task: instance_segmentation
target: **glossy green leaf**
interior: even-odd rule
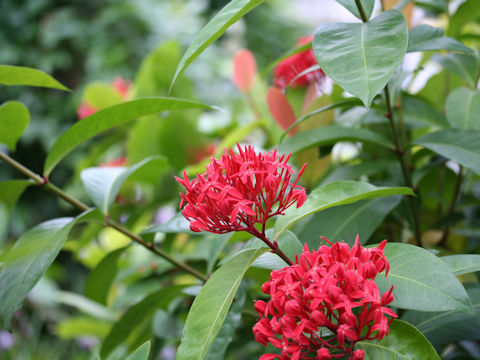
[[[466,311],[471,311],[471,305],[467,293],[462,285],[444,262],[430,252],[417,246],[400,243],[387,243],[384,252],[390,264],[390,270],[387,277],[380,275],[375,279],[381,293],[389,290],[392,285],[395,287],[393,293],[395,300],[390,304],[394,307],[424,311],[439,311],[456,309]]]
[[[49,75],[39,70],[31,68],[25,67],[5,65],[0,65],[0,84],[5,85],[20,85],[51,88],[68,91],[71,91],[59,82]]]
[[[125,167],[99,167],[87,168],[81,172],[81,179],[88,194],[94,203],[96,207],[100,209],[106,215],[109,210],[120,190],[124,182],[130,177],[145,171],[151,175],[155,175],[158,179],[161,174],[168,170],[169,166],[167,160],[162,157],[151,157],[127,168]]]
[[[467,47],[456,39],[444,36],[443,33],[443,29],[430,26],[430,25],[423,24],[415,27],[409,31],[408,45],[407,52],[442,50],[446,50],[467,53],[471,53],[474,51]]]
[[[469,314],[457,310],[453,310],[441,312],[424,312],[409,310],[403,314],[402,319],[409,322],[417,328],[436,346],[444,344],[463,340],[476,339],[480,338],[480,288],[479,284],[470,283],[465,285],[468,294],[473,306],[474,314]]]
[[[12,248],[6,255],[2,268],[0,270],[0,297],[2,300],[0,303],[0,317],[5,327],[9,328],[11,318],[16,311],[20,308],[25,298],[29,292],[48,268],[58,254],[66,240],[71,229],[76,222],[99,217],[98,213],[94,211],[89,211],[84,213],[76,218],[61,218],[48,221],[38,225],[29,230],[20,237]]]
[[[476,131],[456,129],[447,129],[441,131],[425,135],[415,140],[414,144],[423,146],[433,151],[470,169],[480,176],[480,131]]]
[[[106,255],[88,275],[84,287],[84,292],[87,297],[103,305],[107,305],[107,297],[111,286],[118,272],[118,259],[129,246],[114,250],[107,255]]]
[[[479,69],[479,62],[478,57],[474,54],[449,53],[443,56],[436,54],[433,56],[432,60],[440,64],[447,70],[452,72],[467,82],[471,87],[475,87],[475,82],[477,81],[477,77]]]
[[[127,359],[128,360],[147,360],[149,356],[151,345],[149,340],[135,350]]]
[[[120,344],[124,343],[132,331],[133,331],[147,320],[150,319],[156,309],[165,309],[172,300],[179,295],[186,286],[182,285],[176,285],[165,288],[159,290],[146,296],[145,298],[136,304],[131,306],[113,326],[106,338],[103,341],[100,352],[102,358],[106,358],[111,351]]]
[[[210,346],[221,327],[223,323],[236,292],[245,273],[253,261],[265,251],[265,249],[253,249],[242,252],[220,267],[209,279],[202,288],[191,307],[187,318],[182,339],[176,355],[176,360],[188,360],[192,359],[203,360],[207,354]]]
[[[278,239],[279,235],[285,231],[296,222],[307,216],[328,208],[341,205],[349,204],[357,201],[393,195],[414,195],[413,191],[409,188],[403,187],[377,187],[365,182],[349,181],[338,181],[318,188],[314,190],[307,196],[307,200],[300,208],[290,207],[283,216],[278,217],[274,229],[274,239]]]
[[[444,256],[440,258],[443,261],[449,266],[452,272],[456,275],[460,275],[478,271],[480,271],[480,255],[472,254],[462,254],[458,255]]]
[[[261,4],[264,0],[231,0],[228,4],[219,11],[206,25],[197,35],[183,56],[177,68],[170,87],[170,91],[178,77],[191,62],[195,59],[214,41],[224,34],[227,28],[241,18],[252,9]]]
[[[367,23],[339,23],[323,24],[316,30],[313,45],[314,54],[322,70],[345,90],[361,99],[365,105],[369,106],[374,97],[379,94],[402,61],[406,51],[408,35],[407,25],[401,12],[393,9],[382,13]]]
[[[363,341],[356,344],[354,349],[362,349],[366,352],[364,360],[418,360],[422,359],[429,360],[441,360],[434,348],[420,331],[408,323],[400,320],[395,320],[390,327],[389,334],[380,341],[376,340],[372,341]]]
[[[109,107],[99,111],[88,117],[78,122],[60,136],[49,151],[44,168],[44,173],[47,177],[55,166],[68,154],[79,145],[85,141],[99,134],[116,126],[133,120],[144,115],[155,114],[164,111],[192,109],[212,109],[209,106],[188,100],[157,97],[159,98],[147,98],[129,101]]]
[[[357,6],[356,5],[355,0],[337,0],[337,2],[341,4],[346,8],[354,15],[358,18],[362,20],[362,18]],[[369,19],[373,11],[375,3],[375,0],[362,0],[360,1],[366,16],[368,20]]]
[[[237,293],[231,307],[219,332],[215,339],[212,343],[205,358],[207,360],[224,360],[226,351],[233,338],[236,329],[241,323],[241,314],[246,297],[246,293],[240,288]]]
[[[0,105],[0,143],[4,144],[13,151],[15,151],[17,142],[29,124],[30,118],[30,114],[27,108],[22,103],[15,101],[10,101]]]
[[[393,146],[389,140],[369,130],[358,128],[343,127],[338,125],[329,125],[302,132],[287,139],[277,147],[278,151],[282,153],[286,153],[290,152],[295,153],[313,147],[317,147],[323,145],[327,145],[334,144],[340,141],[348,141],[370,143],[381,146],[386,148],[393,149]]]
[[[465,87],[460,87],[451,92],[447,98],[445,106],[446,115],[451,127],[462,129],[480,129],[480,91],[469,89]]]
[[[331,104],[325,106],[315,110],[301,117],[297,120],[285,130],[280,139],[281,142],[289,132],[297,126],[310,118],[323,112],[337,108],[350,107],[350,106],[361,105],[361,103],[358,99],[353,98],[347,99]]]
[[[420,127],[429,126],[439,128],[444,128],[448,127],[448,123],[443,115],[438,111],[427,101],[419,97],[406,94],[403,94],[402,99],[403,103],[402,104],[404,119],[404,121],[410,125]]]
[[[305,224],[298,234],[299,238],[308,244],[311,249],[315,249],[319,247],[320,243],[320,236],[324,236],[332,242],[344,241],[352,246],[358,233],[359,240],[362,244],[366,243],[374,232],[381,224],[386,216],[400,203],[401,196],[390,196],[388,197],[360,201],[352,204],[331,208],[314,215],[309,222]]]

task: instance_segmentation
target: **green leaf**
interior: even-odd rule
[[[192,359],[203,360],[207,354],[210,346],[220,329],[223,323],[236,292],[245,273],[253,261],[265,251],[265,249],[253,249],[242,252],[220,267],[209,279],[202,288],[192,305],[187,318],[182,339],[176,355],[177,360],[188,360]]]
[[[190,221],[186,220],[182,213],[178,213],[165,223],[161,224],[145,229],[142,233],[146,234],[151,233],[158,233],[156,232],[165,233],[180,233],[199,234],[190,230]]]
[[[30,120],[30,114],[27,108],[22,103],[15,101],[10,101],[0,105],[0,129],[2,129],[0,133],[0,143],[4,144],[13,151],[15,151],[17,142],[27,127]]]
[[[363,341],[356,344],[354,349],[363,349],[366,354],[364,360],[411,360],[416,359],[440,360],[439,356],[432,345],[428,341],[423,334],[414,327],[406,322],[399,320],[395,320],[390,327],[389,334],[380,341],[376,340],[372,341]]]
[[[410,73],[400,70],[393,74],[388,83],[389,93],[389,99],[391,104],[396,104],[397,97],[400,93],[401,91],[401,87],[404,82],[410,74]]]
[[[400,243],[388,243],[383,251],[390,264],[390,270],[387,277],[377,276],[375,280],[381,293],[388,291],[393,284],[394,288],[393,294],[395,299],[390,305],[394,307],[424,311],[439,311],[457,309],[464,311],[471,311],[471,305],[467,293],[462,285],[444,262],[428,251],[417,246]]]
[[[479,60],[475,54],[449,53],[443,56],[436,54],[431,59],[443,66],[446,70],[450,71],[457,75],[468,83],[471,87],[475,87],[476,82],[479,68]]]
[[[430,25],[423,24],[417,26],[410,30],[408,40],[408,45],[407,52],[442,50],[446,50],[472,54],[473,50],[465,46],[464,44],[453,38],[443,36],[443,29],[430,26]]]
[[[350,106],[361,105],[361,103],[358,99],[353,98],[347,99],[331,104],[324,106],[309,113],[301,117],[297,120],[284,131],[280,139],[280,143],[284,139],[287,134],[294,128],[308,119],[313,117],[323,112],[337,108],[348,107]]]
[[[480,131],[465,130],[457,129],[448,129],[428,134],[421,137],[414,141],[414,144],[423,146],[474,171],[476,174],[480,175]]]
[[[6,255],[5,260],[0,271],[0,297],[2,300],[0,303],[0,317],[5,327],[9,328],[11,319],[13,315],[21,306],[25,298],[33,287],[48,268],[58,254],[66,240],[71,229],[75,223],[88,219],[98,217],[98,213],[90,210],[75,218],[61,218],[48,221],[38,225],[29,230],[20,237],[12,248]]]
[[[12,210],[16,203],[18,199],[27,187],[33,185],[35,182],[28,180],[9,180],[5,181],[0,181],[0,202],[6,205],[8,213]]]
[[[85,169],[81,173],[81,179],[88,194],[94,203],[96,207],[100,209],[106,215],[109,210],[120,190],[124,182],[130,177],[142,172],[146,172],[158,179],[160,175],[166,171],[169,167],[167,160],[162,157],[151,157],[129,167],[94,167]]]
[[[323,179],[321,180],[320,185],[326,185],[333,182],[343,180],[358,180],[364,176],[368,176],[393,168],[399,164],[389,160],[378,160],[376,161],[366,161],[358,164],[352,165],[339,165],[330,173]]]
[[[338,125],[329,125],[302,132],[287,139],[277,147],[278,151],[282,153],[296,153],[309,148],[325,145],[334,144],[340,141],[355,141],[375,144],[389,149],[393,149],[393,146],[389,140],[371,131],[364,129],[347,127],[343,127]]]
[[[480,8],[477,0],[467,0],[460,5],[455,12],[451,17],[449,21],[449,25],[447,33],[450,36],[456,37],[461,34],[463,27],[472,21],[476,20],[480,15]]]
[[[151,345],[149,340],[135,350],[127,359],[128,360],[147,360],[150,352],[150,349]]]
[[[205,359],[208,360],[224,360],[226,351],[233,338],[236,329],[241,323],[241,313],[246,297],[246,292],[240,288],[237,293],[235,300],[232,305],[218,334],[212,343]]]
[[[422,312],[410,310],[405,312],[402,318],[410,323],[420,330],[434,345],[439,345],[464,340],[475,340],[480,338],[480,288],[479,284],[472,284],[466,284],[466,289],[473,306],[475,313],[471,314],[455,310],[440,312]]]
[[[370,199],[393,195],[414,195],[413,191],[409,188],[403,187],[377,187],[365,182],[349,181],[338,181],[318,188],[314,190],[309,194],[305,203],[300,208],[290,207],[283,216],[279,216],[274,228],[275,239],[296,222],[307,216],[334,206],[349,204],[361,200]]]
[[[369,22],[360,24],[350,23],[339,23],[323,24],[316,30],[313,45],[314,53],[319,65],[326,74],[348,92],[360,98],[366,106],[369,106],[374,97],[384,88],[390,78],[402,61],[406,51],[408,35],[407,25],[403,16],[398,10],[390,10],[382,13]]]
[[[48,153],[44,168],[44,173],[47,177],[55,166],[69,153],[76,147],[85,141],[99,134],[116,126],[133,120],[141,116],[158,113],[163,111],[193,109],[213,109],[206,105],[188,100],[157,97],[159,98],[147,98],[129,101],[109,107],[99,111],[88,117],[78,122],[60,136],[54,144]]]
[[[447,98],[445,106],[446,115],[451,127],[462,129],[480,129],[480,91],[469,89],[465,87],[460,87],[451,92]]]
[[[107,107],[112,106],[123,101],[121,96],[115,89],[112,85],[99,82],[94,82],[89,84],[85,87],[84,94],[84,98],[87,103],[97,109],[102,109]]]
[[[87,297],[103,305],[107,305],[107,297],[111,286],[118,272],[118,267],[117,263],[119,258],[128,247],[126,246],[115,250],[106,255],[89,274],[85,282],[84,292]]]
[[[428,102],[420,97],[407,94],[403,94],[402,99],[403,103],[402,106],[405,122],[411,125],[418,126],[430,126],[438,128],[445,128],[449,126],[444,116],[439,112]]]
[[[131,306],[113,326],[106,338],[103,341],[100,352],[102,358],[106,358],[111,351],[117,346],[125,342],[131,333],[153,315],[154,311],[160,308],[165,309],[172,300],[179,295],[186,285],[175,285],[157,291],[148,295],[142,300],[136,304]]]
[[[25,67],[14,66],[6,65],[0,65],[0,84],[7,85],[21,85],[41,87],[52,88],[61,90],[70,91],[70,90],[59,82],[49,75],[39,70],[31,68]]]
[[[354,15],[358,18],[362,20],[361,14],[360,13],[355,3],[355,0],[337,0],[337,2],[344,6],[346,8]],[[374,8],[375,2],[374,0],[361,0],[361,3],[367,19],[369,19],[372,13]]]
[[[450,268],[450,269],[456,276],[460,275],[480,271],[480,255],[472,254],[462,254],[458,255],[444,256],[439,258],[446,263]]]
[[[117,312],[105,306],[99,304],[79,294],[67,291],[57,291],[54,296],[56,300],[60,303],[65,305],[70,306],[83,313],[97,319],[107,321],[111,323],[115,320],[118,316]]]
[[[232,0],[215,15],[197,35],[190,46],[189,46],[178,65],[171,83],[170,92],[178,77],[191,62],[195,59],[214,41],[224,34],[227,28],[238,20],[251,10],[262,3],[264,0]]]
[[[356,235],[359,234],[359,240],[362,244],[366,243],[374,232],[381,224],[386,216],[399,204],[401,197],[397,196],[390,196],[388,197],[360,201],[352,204],[331,208],[314,215],[298,234],[299,238],[305,239],[310,248],[317,249],[320,244],[320,236],[324,236],[332,242],[338,242],[342,240],[351,245],[353,245]]]
[[[91,336],[104,337],[109,332],[111,325],[110,323],[90,317],[84,316],[79,316],[75,317],[71,317],[61,320],[56,325],[55,329],[58,336],[63,339],[67,340],[85,336]]]

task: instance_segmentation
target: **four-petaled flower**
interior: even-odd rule
[[[263,225],[262,233],[264,233],[266,221],[273,216],[284,213],[286,209],[295,203],[299,207],[304,203],[306,198],[305,189],[297,184],[306,164],[301,169],[295,181],[290,180],[294,172],[288,162],[290,155],[279,155],[276,150],[270,152],[257,154],[252,146],[238,147],[239,154],[226,150],[219,160],[212,157],[205,174],[200,174],[191,182],[184,171],[184,179],[175,179],[185,187],[186,193],[180,193],[182,198],[180,208],[185,218],[191,222],[190,227],[192,231],[198,232],[203,230],[215,233],[222,233],[245,230],[255,235],[259,234],[254,225],[258,223]]]
[[[377,247],[365,248],[359,244],[358,235],[353,248],[343,242],[331,243],[324,238],[331,246],[322,245],[317,251],[310,251],[306,244],[303,252],[293,265],[272,272],[269,281],[262,285],[262,291],[271,297],[269,301],[256,301],[254,308],[261,318],[253,328],[255,339],[263,345],[270,343],[281,351],[281,355],[273,354],[264,354],[260,360],[281,359],[318,359],[322,360],[337,359],[346,356],[351,360],[363,360],[365,353],[362,349],[354,350],[354,346],[358,341],[380,339],[388,335],[389,327],[396,315],[387,305],[393,301],[392,288],[381,296],[374,279],[381,272],[388,274],[389,264],[383,252],[386,240]]]
[[[312,49],[311,48],[293,55],[280,62],[274,70],[274,85],[282,89],[289,87],[293,88],[298,86],[303,87],[307,86],[312,83],[321,83],[325,78],[324,72],[320,69],[316,69],[301,76],[298,76],[303,72],[312,67],[318,64],[316,60]],[[311,36],[300,38],[297,44],[299,46],[309,43],[313,40],[313,34]]]

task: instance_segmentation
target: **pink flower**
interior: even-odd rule
[[[363,350],[353,350],[356,342],[366,340],[381,339],[388,335],[389,327],[396,315],[387,305],[393,301],[392,289],[381,296],[373,279],[384,270],[387,275],[389,268],[389,264],[383,252],[386,240],[376,248],[364,248],[359,244],[358,235],[353,248],[342,242],[332,244],[324,238],[331,246],[322,245],[317,251],[310,251],[306,244],[303,252],[293,265],[272,272],[269,281],[263,284],[262,291],[270,296],[270,301],[256,301],[255,307],[260,319],[254,327],[253,332],[256,340],[264,345],[270,343],[281,350],[281,359],[316,359],[325,360],[347,356],[352,360],[362,360],[365,354]]]
[[[77,115],[79,120],[80,120],[93,114],[99,110],[97,109],[85,102],[82,102],[77,109]]]
[[[293,88],[298,86],[303,87],[307,86],[311,83],[317,83],[322,81],[325,77],[324,72],[320,69],[315,70],[304,75],[296,79],[295,78],[304,71],[313,66],[318,64],[311,48],[291,56],[279,63],[274,70],[274,85],[282,89],[289,87]],[[300,38],[297,44],[297,46],[303,45],[313,40],[313,34],[311,36]]]
[[[239,153],[235,154],[233,150],[225,151],[224,155],[219,159],[212,158],[205,174],[200,174],[190,182],[185,172],[183,179],[175,179],[185,187],[186,193],[180,193],[182,200],[179,206],[185,218],[191,222],[190,229],[197,232],[204,230],[215,233],[225,233],[233,231],[247,231],[255,235],[259,234],[254,225],[259,222],[264,228],[267,220],[276,215],[283,214],[287,208],[296,203],[299,208],[306,200],[305,189],[297,184],[306,164],[302,167],[294,183],[291,179],[293,172],[291,166],[287,164],[290,155],[279,155],[276,150],[266,153],[256,154],[252,146],[241,147],[237,145]]]
[[[128,96],[128,92],[129,92],[131,86],[131,82],[123,79],[122,77],[118,76],[117,76],[112,83],[113,87],[122,98],[122,99],[126,100]]]

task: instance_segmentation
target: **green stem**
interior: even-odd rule
[[[253,235],[262,240],[266,245],[270,247],[272,251],[280,257],[290,266],[294,264],[290,259],[279,247],[276,241],[272,243],[265,235],[264,232],[260,233],[253,225],[251,228],[246,231]]]
[[[355,2],[361,16],[362,21],[364,22],[368,22],[368,19],[361,3],[361,0],[355,0]]]
[[[0,159],[1,159],[31,179],[34,180],[37,185],[43,185],[48,190],[54,193],[81,211],[86,211],[90,209],[87,205],[69,195],[52,183],[48,182],[48,180],[33,172],[4,153],[0,151]],[[156,248],[154,244],[147,242],[140,237],[121,225],[107,218],[106,218],[105,223],[106,225],[115,229],[139,244],[163,258],[167,261],[191,274],[200,280],[207,281],[208,277],[202,274],[195,269],[182,262],[178,261],[167,253],[160,249]]]

